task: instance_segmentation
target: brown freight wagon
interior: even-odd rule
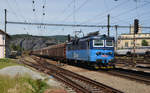
[[[65,60],[66,58],[66,45],[64,42],[63,44],[53,45],[49,47],[42,49],[42,51],[41,56],[45,56],[53,59],[60,60]]]

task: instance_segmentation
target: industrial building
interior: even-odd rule
[[[132,48],[133,48],[134,44],[134,29],[133,25],[130,29],[130,33],[128,34],[121,34],[118,38],[117,45],[117,49]],[[139,31],[136,35],[135,33],[135,44],[136,48],[144,46],[150,46],[150,33],[142,33],[142,31],[140,28]]]
[[[0,29],[0,58],[4,58],[7,57],[7,53],[6,52],[8,48],[6,47],[8,47],[7,44],[8,39],[10,36],[6,33]]]

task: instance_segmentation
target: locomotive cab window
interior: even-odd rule
[[[96,47],[103,47],[104,45],[104,40],[93,40],[93,46]]]
[[[106,46],[109,47],[113,47],[113,40],[106,40]]]

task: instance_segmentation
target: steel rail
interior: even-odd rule
[[[73,89],[78,93],[92,93],[86,89],[78,84],[67,78],[61,75],[58,74],[60,73],[54,73],[54,71],[44,68],[40,65],[32,63],[33,64],[30,63],[29,65],[29,60],[27,64],[27,60],[22,60],[24,64],[25,64],[38,70],[47,74],[51,75],[59,81],[60,81],[69,86]]]
[[[73,79],[77,79],[83,82],[87,82],[86,83],[91,85],[92,86],[98,87],[96,88],[99,89],[102,91],[104,91],[104,93],[122,93],[122,92],[118,90],[111,87],[107,86],[103,84],[90,79],[85,77],[72,72],[61,68],[59,68],[56,66],[47,62],[46,61],[46,60],[37,59],[39,58],[37,57],[32,59],[36,60],[38,62],[44,62],[45,66],[47,66],[47,68],[54,68],[52,67],[56,68],[57,68],[57,69],[61,74],[62,75],[68,76],[73,78],[71,79],[75,78]]]
[[[150,85],[150,77],[149,77],[135,73],[127,71],[123,71],[119,70],[121,71],[117,70],[113,70],[109,71],[100,71],[100,73],[104,73],[109,74],[116,76],[122,77],[136,81],[141,83],[141,82],[145,84]]]

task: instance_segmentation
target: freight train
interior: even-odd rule
[[[69,42],[61,44],[55,45],[54,45],[38,50],[31,51],[32,56],[33,55],[36,55],[50,58],[56,60],[58,60],[69,63],[70,62],[76,64],[85,65],[96,68],[114,68],[114,37],[109,37],[105,35],[98,35],[94,36],[86,36],[81,38],[77,38],[69,41]]]

